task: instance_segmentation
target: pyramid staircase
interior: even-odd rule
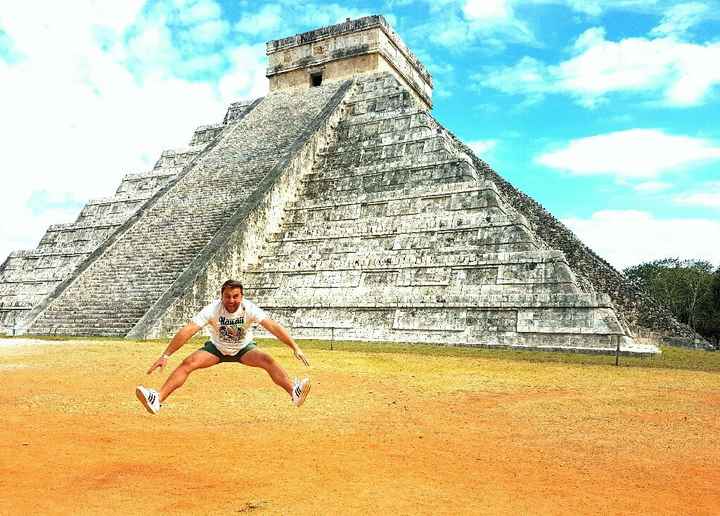
[[[633,344],[607,295],[582,292],[562,253],[551,249],[533,233],[526,220],[505,201],[493,182],[480,179],[469,157],[426,110],[421,109],[390,73],[359,78],[337,128],[336,139],[319,157],[310,173],[304,177],[297,198],[287,207],[281,228],[267,237],[259,261],[241,275],[249,297],[302,337],[425,342],[552,349],[586,349],[606,351]]]
[[[222,124],[199,126],[195,131],[189,145],[185,148],[165,150],[150,171],[126,174],[112,197],[91,200],[82,209],[74,223],[50,225],[36,249],[13,251],[0,267],[0,334],[15,334],[26,326],[30,315],[47,305],[56,289],[62,290],[67,282],[72,281],[76,275],[134,221],[139,215],[168,189],[180,177],[193,166],[196,159],[209,149],[228,124],[236,123],[254,108],[258,101],[236,102],[230,105]]]
[[[186,170],[107,245],[83,262],[83,267],[30,312],[28,333],[48,334],[126,336],[169,290],[178,289],[176,282],[198,261],[198,257],[207,255],[209,245],[218,246],[218,236],[237,213],[246,211],[256,199],[259,189],[278,166],[286,161],[309,136],[307,129],[341,98],[349,84],[335,83],[315,88],[303,95],[300,103],[297,96],[287,92],[271,93],[244,115],[229,111],[223,127],[209,127],[199,138],[211,143],[187,166]],[[162,158],[169,161],[176,158],[169,153]]]

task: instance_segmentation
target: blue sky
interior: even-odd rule
[[[476,150],[494,169],[537,200],[618,268],[662,257],[703,258],[720,265],[720,43],[720,6],[717,1],[613,0],[391,0],[367,2],[166,0],[74,1],[72,10],[50,0],[13,2],[0,9],[0,172],[4,186],[0,194],[0,261],[13,249],[34,248],[49,223],[72,222],[87,199],[112,196],[124,173],[149,170],[164,149],[185,147],[195,126],[221,121],[229,102],[266,95],[264,42],[367,14],[382,14],[431,71],[435,82],[433,116]]]

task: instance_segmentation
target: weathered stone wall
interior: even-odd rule
[[[382,16],[369,16],[267,43],[268,65],[267,76],[270,80],[270,90],[294,87],[310,87],[310,74],[322,72],[323,80],[345,79],[362,73],[384,71],[391,72],[425,107],[432,107],[432,78],[424,66],[404,44]]]
[[[262,99],[261,98],[250,101],[235,102],[230,105],[222,122],[226,125],[238,121],[245,116],[257,106]]]
[[[308,125],[287,153],[287,158],[277,163],[274,168],[257,187],[251,199],[234,214],[213,240],[128,334],[129,338],[154,338],[172,335],[195,315],[201,307],[218,297],[220,285],[228,278],[242,276],[242,271],[257,262],[267,234],[276,231],[282,220],[287,202],[296,196],[300,178],[307,175],[316,161],[319,150],[324,149],[332,137],[344,107],[343,101],[352,82],[347,82],[336,91],[333,97],[319,114]],[[296,102],[304,102],[307,95],[295,94]]]
[[[670,311],[629,281],[618,271],[579,240],[576,235],[533,199],[521,192],[497,173],[486,163],[474,155],[471,149],[453,135],[454,142],[472,158],[475,167],[483,178],[493,183],[513,207],[525,217],[532,232],[551,248],[561,250],[578,279],[578,284],[585,292],[603,292],[609,294],[622,319],[638,341],[690,346],[702,345],[702,338],[690,328],[676,320]]]
[[[175,173],[161,172],[155,173],[126,175],[114,197],[92,200],[83,208],[75,222],[66,224],[56,224],[49,227],[36,249],[13,252],[0,269],[0,332],[10,334],[21,330],[25,319],[33,308],[39,304],[78,269],[81,263],[115,232],[160,189],[175,177]]]
[[[259,261],[240,274],[248,295],[300,337],[429,342],[452,344],[612,351],[620,342],[625,349],[637,349],[618,319],[607,294],[583,294],[563,254],[536,238],[527,220],[510,205],[492,182],[480,178],[467,155],[394,77],[388,73],[360,78],[337,128],[336,138],[320,156],[312,172],[302,178],[298,198],[287,206],[284,222],[277,232],[269,235]]]
[[[233,215],[254,195],[259,184],[276,165],[286,159],[294,143],[318,115],[340,86],[336,84],[309,90],[299,97],[288,92],[280,92],[269,95],[245,116],[222,132],[206,151],[174,153],[163,153],[158,168],[186,165],[186,171],[120,235],[44,306],[40,308],[29,329],[30,333],[85,335],[126,335],[203,251]]]
[[[121,233],[131,225],[140,213],[167,190],[220,135],[225,125],[216,124],[209,126],[201,126],[195,132],[189,148],[164,151],[152,171],[135,174],[126,174],[113,197],[92,200],[85,205],[74,223],[51,225],[36,249],[12,253],[7,261],[0,268],[0,333],[12,334],[23,331],[29,320],[45,307],[54,294],[56,289],[60,289],[108,246]],[[257,105],[258,101],[232,104],[225,118],[229,123],[238,121]]]
[[[283,73],[270,79],[270,91],[291,88],[302,88],[306,89],[311,87],[310,73],[322,73],[323,82],[338,80],[346,80],[360,74],[376,71],[379,67],[379,54],[368,54],[347,58],[334,60],[315,67],[307,68],[301,68]]]

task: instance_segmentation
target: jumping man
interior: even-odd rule
[[[221,287],[221,298],[210,303],[187,324],[177,332],[160,358],[153,363],[147,373],[152,373],[155,369],[164,367],[169,357],[180,348],[205,325],[210,325],[211,340],[207,341],[203,347],[186,357],[167,379],[159,392],[139,385],[136,389],[136,395],[148,412],[155,414],[160,410],[161,404],[173,391],[182,386],[192,371],[213,366],[221,362],[239,362],[250,367],[259,367],[267,371],[274,383],[283,388],[291,397],[293,403],[298,407],[305,401],[310,389],[310,382],[308,378],[291,382],[285,370],[268,354],[258,348],[252,338],[252,325],[259,324],[292,349],[296,358],[309,367],[306,357],[284,327],[268,317],[263,310],[250,301],[243,298],[243,288],[240,282],[228,279]]]

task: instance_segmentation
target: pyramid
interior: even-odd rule
[[[88,202],[75,223],[51,226],[35,250],[13,252],[0,268],[0,322],[6,333],[125,336],[140,339],[170,336],[216,295],[227,277],[242,280],[247,295],[300,338],[325,338],[600,352],[656,353],[660,340],[685,342],[695,335],[599,257],[537,203],[510,185],[431,115],[432,77],[381,16],[369,16],[267,43],[269,92],[264,98],[231,105],[222,123],[197,128],[188,148],[163,152],[153,171],[125,176],[114,197]]]

